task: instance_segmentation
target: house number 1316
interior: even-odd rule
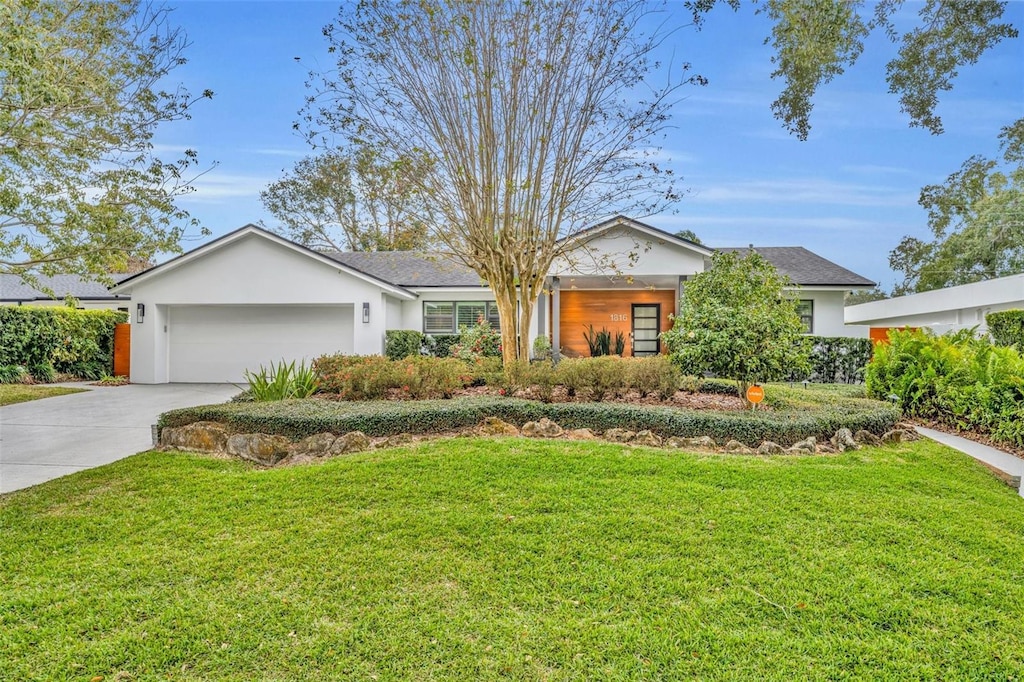
[[[614,322],[623,322],[628,321],[628,316],[625,314],[610,314],[610,320]]]

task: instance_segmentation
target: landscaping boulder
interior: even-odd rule
[[[519,429],[515,426],[496,417],[489,416],[484,419],[478,430],[481,435],[500,436],[500,435],[519,436]]]
[[[736,454],[752,454],[754,451],[743,443],[736,440],[729,440],[724,447],[725,451]]]
[[[202,421],[193,423],[180,427],[166,427],[161,430],[160,437],[160,445],[186,450],[195,450],[215,452],[221,452],[225,450],[229,435],[227,428],[222,424],[216,422]]]
[[[786,451],[794,453],[815,453],[817,444],[814,435],[807,438],[797,442]]]
[[[596,440],[597,438],[596,434],[594,434],[592,430],[588,428],[582,428],[578,429],[574,429],[567,432],[566,435],[569,439],[576,440]]]
[[[248,460],[264,466],[273,466],[283,459],[288,453],[290,441],[283,436],[255,433],[251,434],[234,434],[227,439],[226,450],[228,454]]]
[[[333,456],[366,450],[370,448],[372,444],[370,438],[360,431],[352,431],[338,437],[330,448],[329,455]]]
[[[522,430],[522,435],[527,437],[536,438],[556,438],[562,435],[564,432],[561,426],[545,417],[538,421],[530,421],[523,425]]]
[[[784,448],[780,445],[772,441],[763,441],[756,450],[757,454],[766,455],[780,454],[784,452]]]
[[[881,439],[877,436],[869,431],[862,429],[854,433],[854,439],[856,443],[871,446],[876,446],[881,444]]]
[[[690,447],[696,447],[700,448],[713,449],[716,447],[716,443],[713,438],[705,435],[686,439],[686,445]]]
[[[858,446],[851,432],[848,428],[840,428],[830,440],[830,441],[837,451],[842,452],[858,449]]]
[[[664,443],[665,447],[674,448],[684,448],[688,446],[688,439],[681,437],[677,436],[673,436],[666,439]]]
[[[336,435],[329,433],[320,433],[306,438],[290,447],[291,454],[297,457],[322,457],[328,454],[336,439]]]
[[[620,428],[612,428],[604,432],[604,439],[610,441],[620,443],[631,442],[636,436],[635,432]]]
[[[389,436],[376,443],[375,447],[378,449],[382,449],[401,446],[413,442],[413,438],[410,434],[404,433]]]
[[[663,440],[661,437],[649,430],[642,430],[637,433],[633,441],[634,444],[652,447],[661,447]]]

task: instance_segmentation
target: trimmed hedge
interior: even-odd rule
[[[810,337],[811,351],[809,358],[811,366],[810,374],[805,378],[810,382],[827,384],[842,383],[850,384],[863,383],[866,367],[872,358],[873,345],[869,338],[830,337]]]
[[[112,371],[114,326],[127,320],[127,313],[110,310],[81,310],[63,307],[0,306],[0,367],[8,368],[18,366],[24,367],[38,381],[51,381],[56,371],[88,379],[97,379]]]
[[[1019,350],[1024,351],[1024,310],[1014,309],[986,314],[986,321],[991,336],[995,344],[1001,346],[1016,346]]]
[[[446,335],[429,335],[425,336],[425,346],[427,351],[431,356],[445,358],[453,356],[453,347],[459,344],[460,336],[456,334],[448,334]]]
[[[880,435],[893,427],[899,416],[898,410],[875,401],[840,399],[834,408],[808,411],[744,412],[730,413],[682,410],[677,408],[598,403],[549,403],[494,397],[474,397],[448,400],[406,402],[384,401],[362,402],[338,402],[317,400],[287,401],[272,403],[234,403],[193,407],[168,412],[160,416],[159,427],[178,427],[198,421],[219,421],[238,433],[258,432],[281,435],[296,440],[322,432],[344,433],[357,430],[376,437],[407,433],[425,434],[476,426],[486,417],[493,416],[517,425],[547,417],[568,429],[585,428],[601,431],[616,427],[637,430],[648,429],[662,436],[693,437],[707,435],[722,443],[733,438],[752,446],[768,439],[787,446],[809,436],[827,439],[843,426],[854,431],[865,429]]]

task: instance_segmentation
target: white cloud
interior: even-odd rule
[[[812,178],[807,179],[756,180],[721,184],[703,188],[695,187],[688,200],[701,203],[736,203],[740,202],[817,204],[867,206],[897,206],[902,207],[913,205],[917,199],[917,194],[890,187],[837,182]]]
[[[179,200],[184,203],[227,203],[231,200],[243,197],[257,197],[265,187],[276,179],[259,176],[224,174],[213,171],[197,178],[193,185],[195,191],[182,196]]]
[[[306,150],[302,150],[282,148],[249,148],[240,150],[241,152],[269,156],[273,156],[297,158],[307,155],[310,151]]]

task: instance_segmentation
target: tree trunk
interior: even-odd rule
[[[496,304],[498,308],[501,329],[502,347],[502,360],[506,370],[514,365],[517,359],[518,350],[516,326],[517,324],[516,311],[515,288],[500,287],[495,289]]]

